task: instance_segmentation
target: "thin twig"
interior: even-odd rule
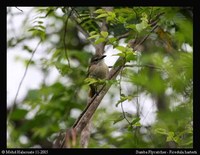
[[[15,107],[17,103],[16,101],[21,87],[27,73],[28,69],[29,66],[32,60],[34,55],[37,50],[38,47],[42,41],[43,40],[40,40],[35,49],[32,53],[30,58],[26,66],[25,71],[21,80],[18,87],[14,100],[13,105],[8,116],[7,120],[9,123],[10,116]]]
[[[64,34],[63,40],[64,46],[65,55],[68,62],[69,67],[70,69],[70,61],[68,55],[67,49],[66,40],[65,41],[66,36],[67,26],[69,18],[70,17],[73,10],[74,9],[72,9],[67,17],[66,22],[65,20]]]
[[[136,99],[136,103],[137,107],[136,106],[137,112],[137,117],[139,117],[139,107],[140,109],[139,100],[139,96],[138,98],[139,94],[139,87],[137,83],[136,88],[137,95]],[[137,65],[139,65],[139,55],[137,55]],[[137,67],[137,75],[139,72],[139,67]]]
[[[122,76],[122,70],[120,73],[119,86],[119,91],[121,97],[122,95],[122,90],[121,86]]]
[[[143,44],[143,41],[144,43],[149,36],[158,26],[159,25],[155,25],[153,28],[142,40],[135,46],[133,50],[135,51],[138,47],[139,46],[142,44]]]
[[[121,107],[123,116],[124,118],[128,123],[132,128],[131,122],[127,119],[127,118],[124,111],[123,107],[123,103],[121,103]]]
[[[121,35],[116,37],[117,39],[118,40],[119,40],[126,37],[130,35],[130,32],[127,32]]]
[[[22,10],[17,7],[15,8],[17,9],[22,12],[24,11]]]
[[[122,91],[121,84],[122,78],[122,74],[123,68],[122,68],[120,73],[120,77],[119,82],[120,80],[119,89],[120,97],[123,96]],[[130,121],[128,120],[125,114],[125,112],[123,106],[123,102],[121,102],[121,106],[122,112],[124,119],[129,123],[127,124],[131,125]]]
[[[162,70],[162,68],[154,66],[155,65],[147,65],[143,64],[145,65],[124,65],[124,67],[149,67],[150,68]],[[109,66],[107,67],[112,68],[114,66]]]

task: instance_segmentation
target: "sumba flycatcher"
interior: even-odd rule
[[[104,61],[103,59],[107,56],[100,54],[95,54],[91,59],[91,61],[88,69],[88,73],[87,77],[97,79],[104,79],[108,78],[109,72],[108,66],[104,63]],[[90,135],[91,121],[91,119],[81,132],[80,142],[82,147],[85,148],[87,148]],[[97,82],[97,83],[90,84],[90,87],[89,98],[91,98],[101,90],[102,84],[101,84]]]
[[[104,79],[108,78],[109,72],[108,66],[104,63],[104,57],[105,59],[106,55],[101,55],[98,54],[94,55],[91,59],[91,60],[88,71],[88,77],[94,78],[97,79]],[[91,97],[91,98],[99,91],[101,84],[95,83],[93,84],[91,84],[90,87],[89,97]]]

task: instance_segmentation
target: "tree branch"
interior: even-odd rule
[[[146,67],[156,69],[162,70],[162,68],[154,66],[155,65],[146,64],[143,64],[139,65],[124,65],[124,67]],[[109,66],[107,67],[112,68],[114,66]]]
[[[100,103],[103,98],[104,97],[111,86],[112,85],[108,85],[104,84],[99,92],[100,93],[95,94],[95,96],[88,102],[86,107],[81,114],[77,120],[72,127],[72,130],[77,132],[76,133],[76,134],[80,134],[80,133],[85,127],[93,115]],[[122,66],[114,67],[110,71],[108,80],[115,79],[116,79],[117,76],[122,68],[123,64]],[[118,64],[120,60],[121,62],[122,60],[121,56],[116,62],[115,64]],[[61,147],[64,147],[65,142],[65,138],[62,142]]]
[[[119,40],[123,38],[125,38],[130,35],[130,32],[127,32],[121,35],[116,37],[118,41]]]
[[[17,9],[22,12],[24,11],[22,10],[17,7],[14,7]]]

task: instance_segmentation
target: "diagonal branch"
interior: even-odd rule
[[[33,50],[30,58],[26,66],[24,73],[17,89],[17,90],[14,100],[13,105],[11,109],[9,115],[8,113],[7,122],[9,122],[10,118],[11,115],[16,106],[17,102],[17,98],[23,82],[27,74],[27,73],[29,66],[30,65],[35,53],[37,50],[42,41],[43,40],[40,40],[37,45],[35,49]]]
[[[92,117],[94,113],[98,107],[101,101],[106,94],[109,89],[112,86],[110,85],[106,85],[104,84],[101,89],[89,102],[86,107],[81,114],[77,120],[72,127],[73,130],[71,131],[76,131],[76,134],[80,134],[81,132],[85,127],[89,121]],[[108,80],[115,79],[117,79],[116,78],[120,71],[123,67],[123,65],[121,66],[115,67],[111,69]],[[65,138],[62,142],[61,147],[65,147],[64,146],[66,140]],[[121,62],[122,60],[121,56],[116,62],[116,65],[119,61]]]

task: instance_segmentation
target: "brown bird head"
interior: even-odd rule
[[[94,55],[91,59],[91,64],[97,64],[98,63],[106,57],[106,55]]]

